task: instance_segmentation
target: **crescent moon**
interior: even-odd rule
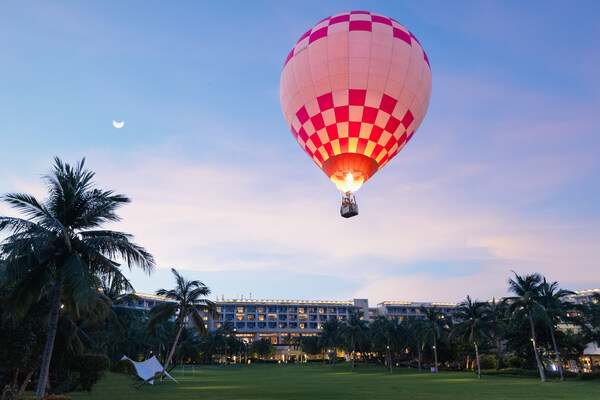
[[[113,126],[118,129],[122,128],[124,125],[124,121],[118,122],[117,122],[113,120]]]

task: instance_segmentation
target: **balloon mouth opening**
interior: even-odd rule
[[[360,188],[365,181],[366,180],[364,175],[361,171],[353,170],[351,171],[346,170],[342,171],[338,171],[330,177],[331,181],[335,184],[336,188],[346,194],[353,193],[360,189]]]
[[[343,153],[329,158],[322,164],[322,169],[325,173],[335,185],[337,189],[345,193],[349,192],[353,193],[360,189],[363,184],[378,170],[378,163],[373,159],[364,155],[356,153]]]

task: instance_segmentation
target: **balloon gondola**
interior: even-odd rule
[[[342,200],[341,215],[347,218],[359,214],[354,193],[401,150],[412,137],[423,120],[429,104],[431,89],[431,72],[428,59],[416,37],[397,21],[379,14],[363,11],[348,11],[323,19],[299,38],[285,61],[280,80],[280,100],[285,120],[293,135],[302,148],[345,196]]]

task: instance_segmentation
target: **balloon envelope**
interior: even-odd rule
[[[334,15],[321,21],[303,35],[294,46],[286,59],[280,81],[280,100],[286,123],[302,148],[336,185],[342,191],[355,191],[400,151],[413,136],[423,119],[428,108],[431,91],[431,72],[427,56],[415,36],[397,21],[379,14],[363,11],[351,11]]]

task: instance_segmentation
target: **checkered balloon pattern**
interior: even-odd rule
[[[428,108],[431,91],[431,72],[428,58],[416,37],[397,21],[379,14],[363,11],[350,11],[331,16],[318,23],[298,40],[286,59],[280,81],[280,99],[285,119],[291,131],[302,148],[335,183],[349,173],[362,183],[368,179],[400,151],[412,137],[422,121]]]

